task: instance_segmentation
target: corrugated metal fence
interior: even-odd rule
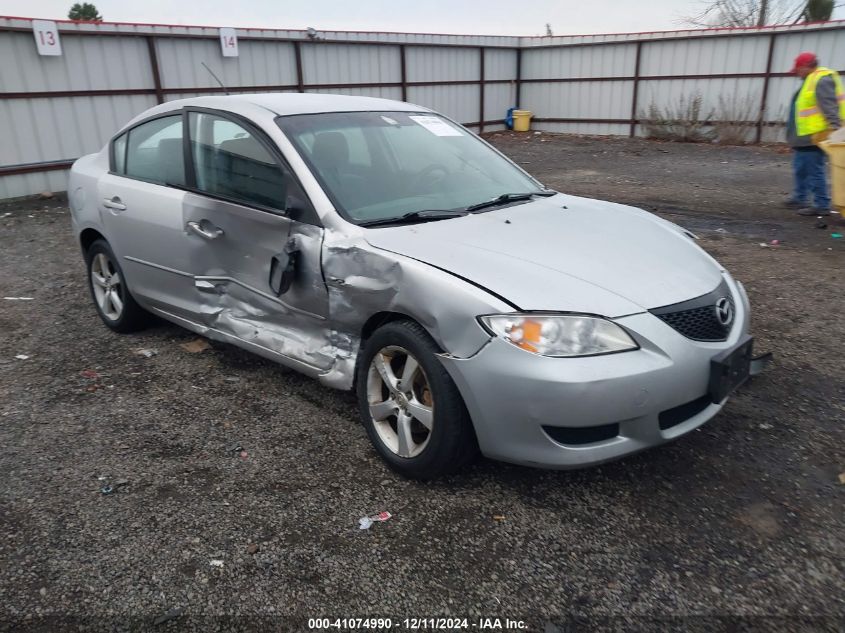
[[[785,112],[793,94],[799,87],[796,78],[788,73],[798,52],[809,50],[817,54],[822,64],[843,72],[845,65],[845,21],[821,24],[755,29],[728,29],[647,34],[563,38],[523,46],[520,81],[523,104],[537,114],[535,121],[542,129],[560,132],[596,134],[636,134],[642,131],[638,125],[652,105],[663,111],[677,108],[682,97],[687,101],[700,94],[702,114],[712,113],[715,120],[750,123],[754,129],[748,139],[758,142],[782,140]]]
[[[845,23],[734,31],[706,31],[542,38],[343,32],[321,32],[315,40],[302,31],[238,29],[239,57],[222,58],[217,28],[155,25],[59,23],[63,56],[43,57],[37,55],[29,19],[0,17],[0,134],[0,199],[65,188],[66,169],[76,157],[99,150],[116,129],[139,112],[163,101],[223,91],[201,63],[207,64],[231,92],[330,92],[400,99],[433,108],[480,131],[501,129],[506,110],[515,104],[535,112],[535,129],[593,134],[637,134],[640,115],[651,103],[665,108],[684,96],[701,93],[707,107],[717,107],[720,98],[752,105],[758,140],[774,140],[780,132],[776,121],[796,84],[785,72],[797,51],[814,49],[827,65],[842,67],[845,56]]]

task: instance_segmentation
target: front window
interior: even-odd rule
[[[192,155],[195,169],[197,190],[236,201],[279,209],[285,209],[288,178],[266,147],[245,128],[231,120],[212,114],[201,112],[189,112],[189,123]]]
[[[276,119],[279,125],[309,165],[341,213],[355,223],[365,223],[402,217],[415,212],[458,210],[508,194],[540,192],[541,186],[471,133],[435,114],[407,112],[352,112],[285,116]]]

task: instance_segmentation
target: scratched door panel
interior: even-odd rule
[[[182,211],[183,191],[161,185],[122,177],[105,173],[98,183],[98,208],[107,239],[120,262],[133,296],[146,304],[183,316],[190,316],[195,310],[193,283],[187,271],[187,258],[183,248]]]

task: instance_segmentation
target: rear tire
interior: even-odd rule
[[[411,479],[428,480],[453,473],[468,463],[477,453],[477,445],[470,419],[458,389],[436,356],[441,351],[423,327],[413,321],[394,321],[378,329],[364,344],[357,368],[356,387],[361,419],[375,449],[393,470]]]
[[[149,314],[136,303],[126,283],[126,279],[116,257],[107,242],[103,240],[95,240],[87,250],[86,259],[89,289],[99,316],[107,327],[119,333],[129,333],[141,330],[149,323]]]

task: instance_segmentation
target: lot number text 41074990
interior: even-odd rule
[[[399,628],[410,630],[523,630],[527,628],[524,621],[516,619],[492,617],[484,617],[472,619],[466,618],[449,618],[422,617],[418,618],[404,618],[396,620],[389,618],[308,618],[308,628],[312,630],[360,630],[364,629],[378,631]]]

